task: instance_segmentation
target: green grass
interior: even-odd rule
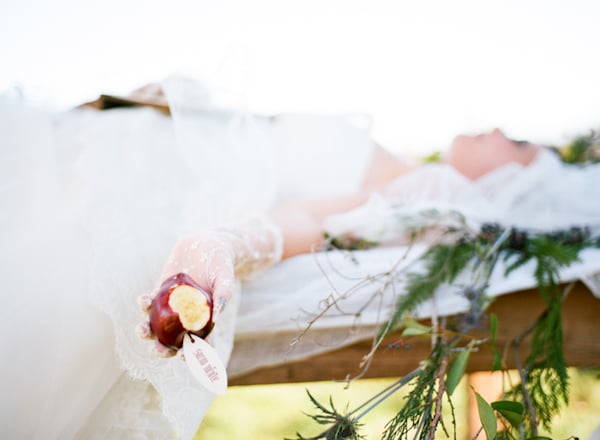
[[[321,431],[304,413],[312,413],[312,407],[306,393],[306,388],[322,403],[328,402],[329,396],[333,396],[334,403],[338,409],[351,408],[361,403],[374,393],[392,382],[390,379],[370,379],[353,382],[348,389],[344,389],[344,384],[325,382],[295,384],[230,387],[226,395],[218,397],[212,405],[194,440],[216,439],[223,440],[281,440],[285,438],[294,438],[297,431],[306,436],[313,435]],[[596,370],[582,370],[570,369],[571,388],[569,405],[553,423],[553,439],[562,440],[574,436],[584,439],[600,424],[600,372]],[[379,439],[386,423],[397,411],[398,406],[402,404],[402,393],[397,393],[373,411],[363,418],[365,423],[362,433],[370,440]],[[467,387],[464,379],[453,395],[453,399],[457,416],[457,439],[462,440],[467,438],[467,428],[459,422],[466,421],[466,408]],[[445,435],[441,432],[438,438],[445,439]]]

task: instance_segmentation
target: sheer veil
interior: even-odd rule
[[[143,320],[143,315],[137,310],[136,296],[152,290],[170,249],[178,237],[204,230],[233,221],[257,211],[265,211],[272,201],[275,182],[266,119],[214,106],[206,89],[200,84],[181,77],[171,77],[163,85],[171,111],[175,143],[165,139],[150,146],[141,144],[122,146],[132,158],[126,165],[137,167],[130,177],[125,168],[114,183],[106,183],[104,173],[97,174],[99,161],[106,158],[106,150],[91,149],[82,162],[86,175],[103,193],[92,196],[89,200],[101,200],[114,190],[114,196],[107,205],[86,207],[86,224],[92,236],[93,248],[90,288],[93,300],[111,317],[116,337],[116,346],[122,366],[133,377],[149,383],[159,393],[162,411],[182,438],[191,438],[214,396],[195,383],[180,358],[162,359],[150,354],[148,342],[137,339],[133,331],[135,324]],[[239,298],[237,293],[217,323],[210,340],[226,364],[233,345],[233,334]],[[145,399],[133,399],[135,385],[123,380],[121,385],[126,387],[119,405],[105,405],[105,412],[138,402],[153,402],[152,388],[139,383],[137,393],[147,392]],[[141,427],[135,419],[120,423],[125,426],[133,422],[133,433]],[[147,408],[136,408],[131,414],[147,412]],[[161,133],[153,126],[152,133]],[[111,228],[102,228],[107,222]]]
[[[173,113],[170,119],[151,109],[117,109],[106,112],[83,109],[58,114],[9,97],[0,99],[0,125],[2,136],[0,189],[3,200],[0,232],[3,244],[2,261],[4,281],[1,328],[3,336],[2,358],[8,361],[3,369],[2,427],[15,438],[168,438],[174,436],[191,439],[213,397],[196,384],[180,359],[159,359],[149,353],[148,344],[135,336],[134,327],[144,319],[135,299],[154,288],[172,246],[180,236],[235,220],[254,211],[264,211],[273,200],[275,181],[267,119],[235,110],[216,107],[202,84],[175,76],[163,84]],[[230,355],[239,294],[235,296],[212,335],[212,342],[225,363]]]

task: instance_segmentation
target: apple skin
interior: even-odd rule
[[[194,280],[188,275],[184,273],[179,273],[166,279],[160,287],[150,306],[149,314],[150,324],[152,331],[160,342],[165,346],[180,349],[183,344],[183,339],[188,332],[192,333],[202,338],[206,338],[214,326],[212,317],[213,313],[213,304],[212,295],[206,291]],[[203,294],[209,308],[209,318],[204,327],[196,331],[191,331],[185,328],[181,322],[179,314],[173,310],[169,304],[169,299],[172,292],[180,286],[189,286]]]

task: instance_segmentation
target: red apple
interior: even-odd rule
[[[184,273],[179,273],[165,280],[160,287],[150,306],[150,326],[157,339],[164,345],[170,347],[181,348],[185,334],[190,332],[204,339],[209,334],[213,327],[212,317],[213,313],[213,303],[211,294],[207,292],[195,281],[188,275]]]

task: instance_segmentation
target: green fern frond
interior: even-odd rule
[[[429,358],[423,362],[423,367],[419,375],[412,381],[413,387],[406,397],[406,403],[387,424],[381,439],[390,440],[399,440],[408,438],[409,431],[416,430],[413,438],[417,440],[425,440],[430,432],[435,410],[434,397],[439,390],[438,372],[443,359],[447,354],[447,348],[446,344],[438,340]]]
[[[407,275],[408,281],[405,293],[397,301],[393,315],[380,332],[381,337],[393,330],[401,323],[404,316],[412,311],[419,305],[431,298],[439,287],[446,283],[451,283],[466,267],[476,254],[476,247],[473,241],[462,240],[455,244],[440,244],[432,247],[423,255],[424,271],[420,273],[411,273]]]

